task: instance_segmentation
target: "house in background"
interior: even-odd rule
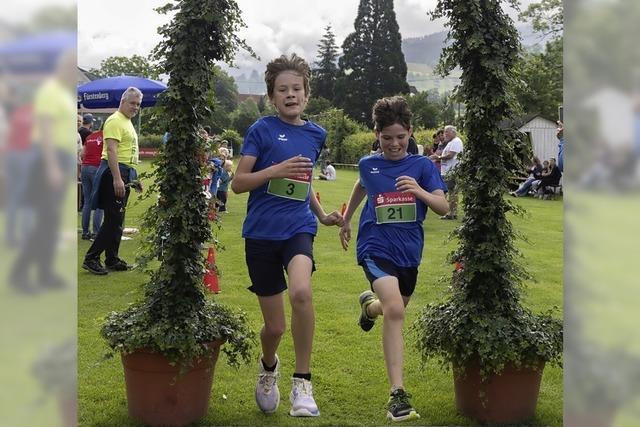
[[[532,149],[534,156],[538,157],[541,161],[547,160],[552,157],[557,159],[558,151],[558,140],[556,136],[557,124],[553,121],[543,117],[538,114],[533,114],[521,118],[517,120],[517,124],[518,130],[528,135],[532,145]]]

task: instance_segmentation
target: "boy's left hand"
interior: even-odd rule
[[[401,176],[396,179],[396,188],[398,191],[409,192],[417,195],[420,191],[424,191],[419,185],[413,177],[407,176]]]
[[[344,219],[342,215],[337,211],[336,211],[331,212],[331,213],[319,218],[319,220],[323,225],[330,226],[336,225],[341,227],[344,223]]]

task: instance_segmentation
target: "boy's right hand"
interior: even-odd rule
[[[272,174],[271,178],[287,178],[302,174],[310,173],[313,168],[313,163],[309,158],[298,155],[272,166]]]
[[[345,251],[348,249],[348,245],[351,238],[351,227],[350,222],[345,221],[343,226],[340,229],[340,230],[339,234],[342,246]]]

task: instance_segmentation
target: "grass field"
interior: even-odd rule
[[[317,270],[313,277],[314,303],[316,311],[316,330],[312,363],[314,393],[322,415],[318,418],[301,420],[288,416],[288,398],[293,370],[293,349],[290,334],[286,333],[278,352],[282,362],[280,388],[283,400],[278,412],[266,417],[256,407],[253,396],[259,349],[255,349],[255,363],[236,370],[229,368],[223,354],[217,364],[208,415],[197,425],[306,425],[315,426],[378,425],[386,423],[385,412],[388,389],[382,354],[381,329],[378,323],[370,333],[361,332],[357,324],[359,309],[356,296],[369,286],[362,272],[355,262],[354,243],[347,253],[341,249],[337,229],[320,226],[314,247]],[[81,426],[122,426],[137,425],[128,418],[122,368],[119,358],[100,361],[107,348],[99,335],[100,324],[109,312],[122,309],[139,296],[146,277],[136,270],[102,277],[91,275],[80,269],[78,284],[78,334],[79,344],[78,369],[79,422]],[[529,211],[526,218],[513,218],[516,228],[528,238],[528,242],[519,242],[527,266],[536,280],[528,284],[524,302],[536,312],[558,305],[558,316],[562,316],[563,209],[561,200],[549,201],[521,198],[515,200]],[[411,335],[407,333],[405,355],[405,384],[421,417],[417,422],[403,425],[472,425],[472,421],[457,414],[454,401],[452,374],[433,361],[422,367],[418,352],[414,349]],[[216,235],[226,248],[216,257],[223,274],[220,281],[222,292],[214,297],[217,301],[245,310],[254,329],[258,331],[262,322],[255,296],[245,289],[249,284],[240,232],[248,195],[230,194],[228,205],[230,213],[222,216],[222,228]],[[444,260],[455,245],[446,238],[459,221],[442,221],[430,211],[425,224],[425,247],[416,291],[407,310],[406,325],[410,325],[425,304],[442,299],[448,285],[445,279],[453,268]],[[562,426],[562,369],[547,366],[544,373],[536,417],[531,424]],[[336,182],[314,181],[314,191],[318,191],[325,210],[338,209],[347,199],[357,175],[355,171],[339,170]],[[137,226],[145,204],[136,204],[131,198],[125,226]],[[133,262],[138,240],[122,241],[121,257]],[[88,242],[79,240],[78,264],[88,248]],[[352,225],[357,228],[357,215]]]

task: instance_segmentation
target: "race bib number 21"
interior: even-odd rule
[[[379,194],[375,197],[374,202],[377,224],[393,223],[412,222],[416,222],[416,198],[412,193],[398,192],[391,192],[389,193],[383,193]]]

